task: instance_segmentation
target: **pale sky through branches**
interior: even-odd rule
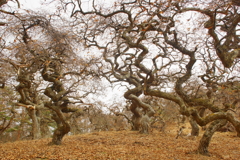
[[[19,7],[15,1],[9,1],[6,5],[7,10],[11,11],[11,12],[15,11],[15,13],[26,15],[31,14],[41,15],[45,14],[47,16],[58,12],[58,10],[57,5],[58,7],[60,1],[56,0],[19,0],[20,6],[20,8],[16,8]],[[112,103],[121,102],[121,104],[124,104],[123,89],[118,86],[114,88],[109,87],[104,91],[102,91],[102,95],[98,95],[98,99],[104,100],[105,104],[111,105]],[[96,3],[100,3],[102,6],[107,7],[111,5],[116,0],[104,0],[106,1],[97,0]],[[87,10],[91,9],[92,1],[93,0],[84,0],[82,4],[86,10]],[[94,103],[93,99],[95,95],[90,95],[87,100],[84,101],[84,102],[88,101],[90,103]],[[68,14],[63,13],[64,17],[68,19],[69,18],[70,18]],[[78,54],[84,54],[83,50]],[[61,21],[56,22],[61,25]],[[103,108],[104,112],[108,110]]]
[[[41,0],[20,0],[21,7],[28,9],[41,8]]]
[[[204,49],[205,42],[203,43],[202,39],[207,39],[208,35],[208,29],[202,25],[206,22],[208,18],[204,17],[201,13],[191,12],[187,12],[175,16],[176,20],[175,22],[176,24],[175,29],[181,37],[181,40],[185,42],[186,40],[186,48],[190,50],[194,50],[196,46],[203,46]],[[66,10],[70,8],[70,12],[67,13],[65,12],[60,13],[62,10],[58,8],[60,0],[19,0],[21,6],[18,12],[27,11],[25,12],[32,11],[38,13],[49,15],[53,13],[57,13],[66,19],[70,19],[71,10],[72,10],[71,5],[68,5]],[[205,72],[206,69],[202,63],[202,55],[201,55],[204,50],[199,50],[197,54],[197,63],[193,67],[192,73],[197,76],[203,74],[202,72]],[[104,8],[111,10],[110,6],[114,6],[114,4],[118,0],[94,0],[95,4],[98,4],[97,9],[99,10],[108,11],[103,9]],[[149,47],[152,53],[154,53],[151,57],[147,57],[151,59],[149,60],[146,58],[143,62],[148,68],[152,68],[153,64],[151,62],[152,58],[156,56],[158,52],[157,48],[153,48]],[[93,0],[82,0],[82,9],[86,12],[92,10]],[[112,96],[106,97],[104,98],[108,101],[113,98],[112,94],[107,94]],[[17,6],[15,1],[8,1],[11,2],[10,6]],[[171,70],[175,70],[179,68],[179,66],[171,66]],[[116,87],[112,90],[118,91],[121,90],[120,87]],[[138,19],[140,23],[144,21],[144,16],[140,18],[142,19]],[[224,71],[224,69],[220,62],[219,68]],[[82,51],[80,51],[77,53],[83,55],[86,54]],[[91,50],[91,53],[96,54],[98,51]],[[168,62],[165,57],[163,65]],[[107,33],[106,39],[108,39],[109,34]],[[56,23],[60,24],[60,21],[56,21]],[[177,54],[172,56],[177,57]],[[89,57],[90,54],[86,53]],[[78,9],[76,7],[74,11]],[[103,40],[102,43],[106,43]],[[150,45],[147,42],[146,45]],[[63,25],[68,25],[67,23]],[[98,19],[95,20],[98,22]],[[195,3],[196,1],[192,1]],[[217,74],[221,74],[220,72]],[[102,38],[104,37],[99,37]]]
[[[50,11],[49,8],[50,7],[54,6],[54,2],[57,2],[57,0],[19,0],[21,7],[21,8],[26,9],[28,9],[37,11],[39,9],[39,10],[48,8],[48,11]],[[105,6],[104,7],[112,6],[116,0],[97,0],[96,2],[97,4],[101,4]],[[86,6],[87,8],[91,6],[92,4],[92,0],[84,0],[82,4]],[[37,10],[35,10],[36,8]]]
[[[35,12],[44,11],[42,12],[50,13],[55,12],[56,3],[58,3],[58,1],[52,0],[19,0],[20,4],[20,9],[29,10],[31,10]]]

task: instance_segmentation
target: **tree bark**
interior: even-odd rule
[[[40,129],[42,134],[41,137],[44,138],[49,138],[51,134],[50,129],[49,131],[48,121],[44,120],[46,119],[41,119],[40,124]]]
[[[54,114],[52,118],[54,119],[57,124],[57,128],[54,132],[52,140],[53,141],[49,144],[57,145],[61,145],[63,137],[70,131],[70,126],[66,121],[65,117],[61,111],[59,110],[55,110],[56,114]]]
[[[199,127],[195,120],[191,117],[190,117],[189,121],[191,126],[191,130],[192,128],[191,132],[191,136],[199,136]]]
[[[52,86],[45,89],[44,94],[49,97],[51,101],[45,103],[45,106],[49,108],[54,112],[53,117],[52,117],[57,124],[57,128],[54,132],[51,144],[58,145],[60,145],[65,134],[66,135],[70,130],[70,126],[66,120],[65,115],[64,117],[63,113],[74,112],[78,110],[73,110],[68,108],[69,100],[67,96],[68,91],[66,91],[63,84],[60,79],[61,77],[61,67],[62,67],[60,62],[52,59],[53,60],[49,62],[51,63],[45,65],[43,70],[42,71],[42,76],[45,81],[52,82]],[[53,74],[51,71],[49,74],[49,70],[54,71]]]
[[[132,121],[132,130],[139,131],[141,133],[147,134],[149,133],[150,119],[148,115],[149,114],[139,113],[141,112],[138,107],[135,107],[130,110],[133,112]]]
[[[220,120],[216,120],[210,124],[210,125],[206,130],[200,141],[200,144],[199,144],[197,152],[203,155],[209,156],[209,153],[208,148],[212,137],[215,132],[216,131],[220,128],[227,124],[227,120],[223,119],[218,119]]]
[[[28,109],[29,116],[31,117],[32,121],[32,139],[37,139],[41,138],[41,136],[40,123],[39,119],[36,114],[36,109],[32,110],[33,109]]]
[[[53,136],[51,145],[52,144],[57,145],[61,145],[62,141],[63,138],[65,134],[67,134],[70,130],[70,125],[66,123],[66,124],[61,125],[55,130]]]
[[[135,131],[139,131],[140,129],[140,123],[141,119],[140,115],[136,116],[137,115],[133,115],[132,118],[132,122],[133,126],[132,124],[132,130]]]
[[[147,134],[149,133],[150,123],[150,119],[148,115],[142,115],[140,121],[140,133]]]

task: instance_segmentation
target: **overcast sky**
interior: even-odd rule
[[[19,0],[22,9],[28,9],[37,11],[38,10],[45,10],[49,12],[50,11],[52,10],[48,8],[55,8],[53,7],[57,5],[55,4],[58,3],[58,0]],[[101,4],[105,7],[112,6],[116,0],[95,0],[96,3],[100,3]],[[82,4],[88,8],[89,6],[90,8],[92,4],[92,0],[82,0],[83,3]]]
[[[37,8],[41,7],[41,3],[39,2],[42,0],[20,0],[21,8],[32,9],[33,8]]]

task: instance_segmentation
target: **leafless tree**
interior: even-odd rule
[[[184,115],[190,116],[201,126],[211,123],[202,138],[198,150],[200,154],[208,155],[208,147],[212,136],[217,129],[223,126],[229,121],[234,125],[239,137],[240,133],[240,122],[229,109],[237,104],[238,98],[232,100],[228,105],[224,104],[218,105],[215,99],[222,83],[231,82],[240,80],[234,73],[239,66],[239,60],[240,56],[239,47],[239,23],[240,21],[238,3],[235,1],[190,1],[184,0],[180,1],[174,0],[137,0],[116,2],[108,9],[92,0],[92,5],[88,10],[84,8],[84,3],[80,0],[74,1],[62,0],[67,9],[72,9],[71,16],[73,19],[73,27],[82,26],[76,34],[84,40],[87,47],[92,47],[101,51],[103,58],[108,65],[109,69],[102,72],[105,77],[112,83],[119,83],[127,88],[124,97],[132,102],[130,109],[133,114],[132,120],[136,129],[144,133],[148,132],[149,119],[153,116],[155,112],[152,106],[142,101],[140,97],[146,95],[162,98],[175,102],[179,107],[180,113]],[[191,93],[195,90],[188,91],[185,86],[190,83],[192,78],[197,78],[200,84],[194,88],[203,87],[204,91],[202,95]],[[199,115],[200,108],[207,109],[213,113],[202,117]]]
[[[61,31],[53,27],[51,23],[51,17],[49,18],[32,13],[32,15],[17,16],[11,27],[6,27],[6,31],[5,34],[9,33],[13,38],[13,42],[5,46],[3,56],[0,61],[6,64],[10,64],[15,71],[15,75],[18,85],[15,87],[21,97],[16,105],[24,107],[27,109],[33,123],[32,132],[34,139],[40,137],[41,124],[40,111],[47,108],[51,110],[53,114],[52,117],[58,126],[54,133],[52,143],[57,145],[61,143],[63,136],[70,131],[70,126],[65,115],[67,113],[78,112],[80,109],[68,104],[80,104],[84,102],[81,99],[87,96],[88,94],[96,92],[97,88],[87,86],[86,79],[97,79],[98,75],[90,66],[97,64],[98,59],[85,60],[78,56],[74,52],[74,39],[71,40],[71,32],[67,31],[62,28]],[[86,86],[85,90],[81,90],[82,95],[77,94],[79,83]]]

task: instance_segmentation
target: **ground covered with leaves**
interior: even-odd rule
[[[169,160],[212,160],[223,159],[240,160],[240,138],[237,138],[235,133],[221,133],[219,132],[215,134],[210,145],[209,150],[211,154],[211,158],[194,153],[199,143],[200,137],[187,137],[185,133],[176,140],[177,129],[166,129],[165,132],[152,131],[152,133],[148,135],[143,134],[133,131],[117,131],[99,132],[70,136],[66,136],[63,141],[63,144],[59,146],[53,145],[48,145],[51,139],[32,140],[12,142],[0,143],[0,159],[23,159],[40,160],[44,159],[71,160],[81,159],[86,160],[97,160],[101,159],[105,160],[109,159],[110,160],[162,160],[168,159]]]

